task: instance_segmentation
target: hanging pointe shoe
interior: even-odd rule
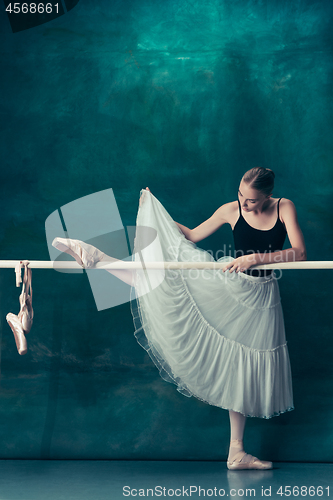
[[[27,353],[27,342],[24,333],[22,324],[20,320],[16,315],[12,313],[8,313],[6,317],[6,319],[13,332],[18,352],[21,356]]]
[[[53,246],[62,252],[66,252],[74,258],[78,264],[85,268],[93,268],[95,264],[102,260],[105,254],[99,250],[95,247],[84,242],[80,240],[65,238],[61,238],[57,237],[52,241],[52,246]]]
[[[16,274],[16,282],[19,284],[21,275],[21,268],[23,264],[25,268],[22,289],[19,299],[20,303],[20,311],[18,315],[11,313],[7,313],[6,319],[14,335],[16,345],[19,354],[23,355],[27,353],[27,342],[25,336],[30,330],[32,325],[33,319],[32,298],[31,275],[31,269],[28,267],[29,261],[20,261],[19,266],[16,266],[15,270]],[[29,287],[30,291],[31,295],[29,295]]]
[[[27,342],[24,334],[23,327],[20,320],[18,316],[12,313],[7,313],[6,319],[13,333],[17,349],[19,354],[22,355],[26,354],[27,350]],[[16,279],[16,286],[18,287],[22,281],[21,274],[22,265],[22,261],[18,261],[15,267]]]
[[[30,331],[32,326],[33,320],[33,314],[34,316],[32,305],[32,288],[31,284],[32,272],[31,268],[28,268],[29,261],[22,261],[25,267],[23,280],[22,291],[19,299],[21,307],[18,317],[21,321],[25,336]],[[30,289],[30,295],[28,294]]]

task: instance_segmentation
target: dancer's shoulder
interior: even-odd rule
[[[232,211],[238,208],[238,204],[237,199],[236,201],[228,202],[222,205],[221,205],[220,209],[222,209],[227,212],[230,211]]]
[[[217,209],[216,213],[218,213],[221,218],[226,222],[231,223],[234,217],[238,210],[238,202],[236,201],[232,201],[234,202],[229,202],[224,204]]]
[[[226,215],[230,214],[234,214],[237,210],[238,212],[238,202],[237,200],[235,201],[229,202],[222,205],[219,209],[221,212],[222,213]]]
[[[293,218],[295,219],[297,217],[295,204],[289,199],[285,198],[280,198],[279,207],[280,219],[281,217],[282,222],[285,222],[287,218],[288,219]]]

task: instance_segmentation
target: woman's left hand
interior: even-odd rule
[[[143,202],[145,193],[145,190],[143,190],[143,192],[141,196],[140,197],[139,202],[139,206],[141,206]],[[147,187],[146,186],[146,191],[150,192],[151,193],[150,189]]]
[[[251,254],[243,256],[237,258],[230,262],[223,268],[223,272],[227,271],[229,268],[229,272],[240,272],[244,271],[248,269],[252,266],[256,264],[256,262],[254,254]]]

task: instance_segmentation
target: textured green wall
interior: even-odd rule
[[[175,219],[191,228],[205,220],[222,204],[236,199],[239,180],[247,169],[260,165],[276,171],[275,196],[294,200],[307,244],[309,260],[332,260],[333,238],[333,146],[333,65],[332,2],[325,1],[212,0],[106,1],[81,0],[70,12],[46,24],[13,34],[5,12],[1,12],[0,48],[1,60],[1,190],[0,259],[49,260],[44,226],[47,216],[67,203],[100,190],[113,188],[124,225],[134,225],[140,189],[148,185]],[[97,312],[86,274],[61,274],[51,270],[33,270],[34,325],[28,337],[28,355],[19,357],[5,314],[20,311],[13,269],[0,269],[1,372],[0,389],[0,458],[226,459],[229,436],[228,412],[179,395],[174,386],[163,381],[145,351],[135,341],[129,304]],[[333,460],[332,271],[285,271],[280,284],[293,377],[295,410],[270,420],[248,419],[244,442],[249,452],[270,460],[325,461]],[[199,246],[215,251],[232,243],[231,228],[225,226]]]

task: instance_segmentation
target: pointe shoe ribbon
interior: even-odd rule
[[[239,451],[234,457],[232,461],[227,461],[227,466],[229,470],[236,470],[253,469],[264,470],[273,468],[273,463],[269,461],[261,461],[256,457],[246,453],[245,451]]]
[[[15,265],[16,281],[16,287],[19,287],[21,282],[22,282],[21,273],[22,265],[22,261],[20,261]]]
[[[25,336],[30,331],[32,326],[34,313],[32,306],[32,287],[31,283],[32,275],[32,270],[28,267],[29,261],[22,261],[25,270],[24,271],[22,290],[21,294],[19,298],[21,308],[18,316],[22,324]],[[28,294],[30,290],[30,295]]]
[[[84,242],[80,240],[65,238],[61,238],[57,237],[52,241],[52,246],[53,246],[62,252],[68,253],[70,255],[75,259],[78,264],[84,268],[93,268],[95,264],[102,260],[105,254],[99,250],[95,247]]]

